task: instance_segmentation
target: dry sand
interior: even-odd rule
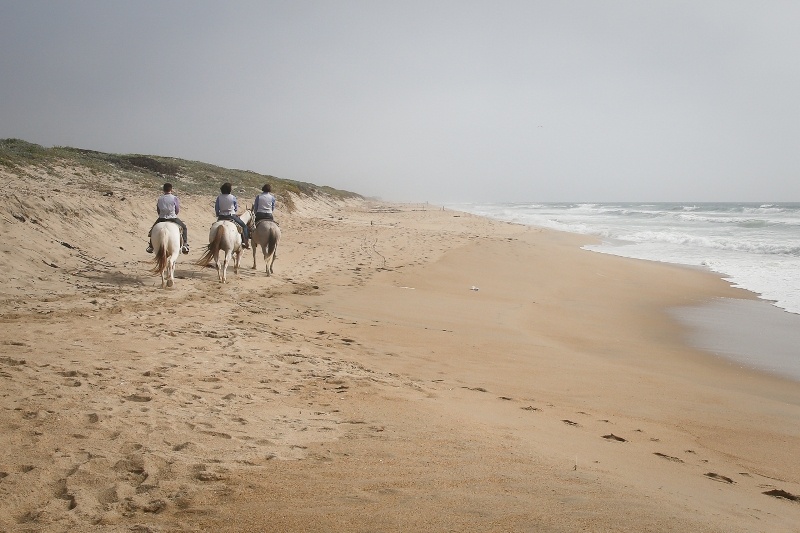
[[[227,285],[218,284],[215,271],[194,266],[213,220],[211,198],[181,196],[193,249],[179,259],[175,288],[162,290],[145,251],[157,190],[150,197],[97,180],[93,191],[77,186],[91,181],[81,169],[53,169],[49,176],[9,177],[0,210],[2,289],[0,344],[0,531],[714,531],[800,531],[800,436],[800,384],[748,371],[685,346],[681,327],[668,314],[669,307],[699,304],[713,297],[752,298],[712,275],[695,270],[601,255],[579,249],[585,238],[497,222],[432,207],[297,199],[298,211],[277,213],[283,234],[274,276],[266,277],[261,256],[254,271],[249,251]]]

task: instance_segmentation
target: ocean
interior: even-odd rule
[[[692,342],[702,348],[736,360],[743,364],[800,380],[800,343],[796,343],[800,322],[800,203],[475,203],[448,205],[452,209],[510,222],[600,237],[601,243],[585,246],[587,250],[627,257],[702,267],[719,274],[734,286],[753,292],[783,312],[755,313],[744,321],[763,331],[765,319],[772,325],[786,323],[785,328],[772,332],[786,341],[780,354],[772,355],[776,348],[764,349],[750,342],[731,347],[721,345],[721,340],[730,338],[731,331],[721,331],[722,324],[731,324],[733,314],[740,318],[743,313],[723,304],[716,312],[717,320],[700,319],[689,310],[678,317],[691,322],[699,329]]]

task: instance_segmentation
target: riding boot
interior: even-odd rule
[[[154,251],[154,247],[153,249],[152,243],[149,243],[147,248],[146,251],[148,253],[153,253]]]

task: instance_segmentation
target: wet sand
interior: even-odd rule
[[[163,291],[144,250],[155,198],[101,177],[93,188],[77,190],[67,184],[80,169],[56,169],[22,178],[3,175],[13,193],[2,198],[0,266],[8,275],[3,289],[0,337],[0,530],[23,531],[795,531],[800,519],[800,389],[796,383],[748,370],[686,345],[687,328],[670,316],[670,308],[703,305],[717,298],[749,298],[716,276],[695,270],[581,251],[585,238],[416,206],[296,198],[297,211],[277,213],[283,234],[274,276],[265,276],[262,259],[246,253],[242,268],[221,286],[214,270],[193,266],[212,222],[208,198],[181,196],[193,251],[179,259],[175,288]]]
[[[687,339],[690,344],[709,353],[717,355],[745,368],[765,372],[800,383],[800,315],[789,313],[763,300],[719,298],[701,306],[678,309],[674,310],[674,316],[688,327]]]

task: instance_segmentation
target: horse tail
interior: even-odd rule
[[[270,232],[268,239],[268,244],[267,257],[272,256],[275,252],[278,244],[279,234],[274,227]]]
[[[154,274],[159,274],[165,270],[169,259],[167,252],[166,242],[161,242],[155,254],[153,261],[156,265],[151,268],[150,272]]]
[[[225,231],[224,225],[219,225],[213,238],[207,247],[205,252],[201,258],[195,263],[199,266],[205,267],[208,266],[218,252],[221,246],[221,242],[224,237]]]

